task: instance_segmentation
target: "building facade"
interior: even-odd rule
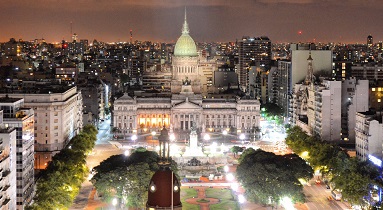
[[[0,173],[1,177],[0,182],[0,209],[16,209],[16,129],[9,127],[5,127],[3,123],[3,112],[4,111],[0,110]]]
[[[267,37],[254,37],[256,38],[245,36],[239,41],[238,46],[239,69],[238,70],[239,83],[242,90],[246,92],[249,88],[249,69],[253,66],[257,66],[261,67],[266,71],[270,70],[271,58],[271,40]]]
[[[359,159],[364,161],[369,159],[369,155],[373,155],[381,158],[382,156],[383,132],[383,128],[382,119],[375,119],[374,113],[364,112],[363,113],[359,112],[360,113],[356,113],[355,137],[356,143],[356,154]]]
[[[260,119],[260,104],[258,100],[252,99],[203,99],[201,96],[192,94],[186,95],[173,95],[172,98],[132,98],[126,94],[115,101],[113,114],[114,126],[119,129],[124,137],[130,139],[131,136],[136,134],[141,135],[148,134],[153,131],[159,132],[164,126],[172,132],[179,134],[178,138],[183,138],[182,136],[189,133],[192,127],[196,128],[201,133],[214,133],[229,129],[235,132],[245,133],[250,137],[253,127],[259,127]]]
[[[34,111],[30,108],[24,108],[24,99],[10,98],[4,97],[6,98],[0,98],[0,109],[7,112],[7,115],[3,119],[4,126],[8,128],[14,128],[16,131],[16,177],[17,181],[16,186],[17,191],[16,195],[17,199],[16,203],[17,205],[17,209],[23,209],[30,204],[34,195]]]
[[[68,89],[56,89],[52,88],[48,91],[35,91],[15,93],[7,94],[9,97],[16,98],[23,98],[25,107],[31,107],[34,111],[34,115],[35,163],[35,169],[45,169],[51,158],[68,144],[71,138],[78,134],[83,125],[82,121],[83,107],[81,91],[80,93],[75,86]],[[5,94],[0,94],[0,96],[5,97]]]

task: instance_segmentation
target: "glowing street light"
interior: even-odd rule
[[[224,143],[226,143],[226,135],[228,134],[227,130],[223,130],[222,133],[224,137]]]
[[[226,175],[226,179],[231,182],[232,181],[234,180],[234,175],[231,173],[230,173]]]
[[[239,184],[236,182],[235,182],[231,184],[231,189],[236,192],[237,192],[239,188]]]
[[[212,153],[216,153],[217,151],[217,143],[215,142],[213,142],[210,147],[210,152]]]
[[[175,137],[174,133],[172,133],[169,135],[169,139],[172,141],[175,141]]]
[[[245,134],[241,133],[239,137],[242,143],[243,143],[243,142],[245,138]]]
[[[280,202],[283,207],[287,210],[293,210],[295,209],[291,199],[288,197],[283,197]]]
[[[124,153],[125,156],[129,156],[130,153],[129,150],[126,150]]]
[[[208,141],[209,139],[210,141],[210,135],[209,134],[205,134],[204,136],[204,140]]]
[[[116,206],[118,202],[117,198],[113,198],[112,203],[113,206]]]
[[[136,141],[137,139],[137,135],[133,135],[131,138],[132,141]]]
[[[246,201],[245,197],[241,194],[239,195],[238,196],[238,202],[242,204],[243,203]]]

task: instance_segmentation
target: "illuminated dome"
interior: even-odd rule
[[[195,42],[189,34],[189,29],[186,18],[186,10],[185,13],[185,18],[182,30],[182,34],[177,41],[175,46],[174,53],[175,56],[197,56],[197,50]]]

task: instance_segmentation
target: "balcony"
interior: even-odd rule
[[[6,177],[12,172],[9,170],[3,172],[3,177]]]
[[[2,205],[3,206],[7,205],[10,201],[10,198],[6,198],[8,199],[5,199]]]
[[[6,185],[3,189],[3,191],[5,191],[9,189],[10,187],[10,185]]]

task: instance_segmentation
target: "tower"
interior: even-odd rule
[[[309,53],[309,56],[307,60],[308,61],[308,65],[307,74],[305,80],[305,84],[308,85],[312,83],[313,83],[314,78],[313,71],[313,67],[312,62],[313,60],[311,56],[311,50]]]
[[[368,48],[371,48],[373,44],[373,38],[370,34],[367,38],[367,44]]]
[[[146,206],[146,210],[156,210],[158,209],[165,210],[169,209],[180,210],[182,209],[182,204],[180,198],[180,183],[176,176],[171,169],[171,160],[169,156],[169,148],[170,150],[169,141],[170,143],[169,136],[167,129],[164,127],[161,131],[159,138],[158,136],[160,146],[159,155],[159,163],[160,169],[153,175],[149,185],[148,194],[148,200]]]
[[[239,68],[238,77],[240,86],[243,91],[248,91],[250,85],[249,78],[249,72],[252,66],[259,66],[263,72],[267,72],[270,68],[271,58],[271,42],[269,38],[264,36],[260,37],[253,38],[245,36],[239,41],[238,45],[239,49],[238,48],[239,58]]]

